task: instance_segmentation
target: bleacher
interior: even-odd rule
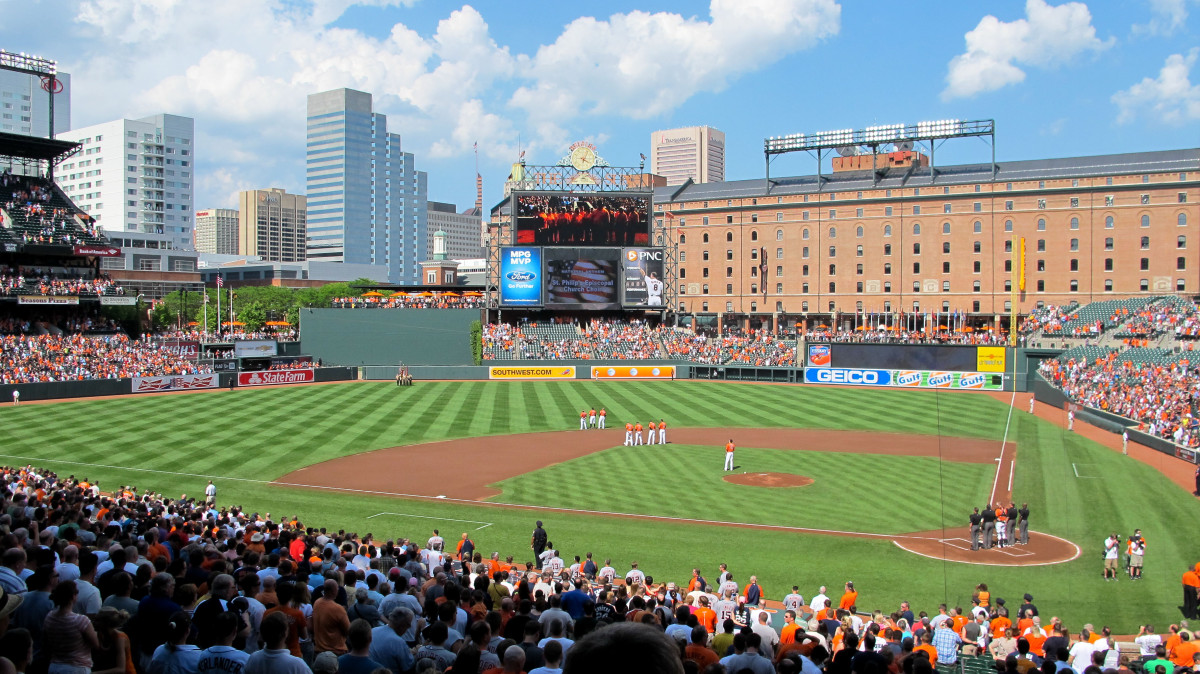
[[[1106,357],[1116,350],[1110,347],[1094,345],[1078,345],[1067,350],[1056,357],[1059,362],[1066,363],[1072,360],[1078,362],[1084,360],[1090,363]]]
[[[1172,349],[1154,348],[1132,348],[1120,352],[1117,357],[1117,361],[1130,363],[1136,365],[1144,364],[1170,366],[1187,357]]]
[[[69,245],[108,245],[107,241],[90,222],[90,218],[76,207],[59,187],[46,179],[23,176],[5,175],[0,180],[0,212],[3,216],[3,221],[0,225],[0,240],[20,244]]]
[[[1160,297],[1136,297],[1131,298],[1108,300],[1093,302],[1081,307],[1071,320],[1063,325],[1062,336],[1079,335],[1097,335],[1118,326],[1124,321],[1126,316],[1135,314]],[[1098,333],[1095,329],[1098,324],[1100,328]]]

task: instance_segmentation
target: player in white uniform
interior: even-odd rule
[[[607,415],[606,410],[602,407],[598,418],[598,422],[597,429],[606,429],[606,423],[605,425]]]
[[[580,430],[587,430],[588,426],[587,411],[581,411],[580,416]]]
[[[625,439],[624,446],[633,446],[633,428],[632,424],[628,423],[626,424]]]
[[[713,609],[716,614],[717,625],[719,626],[723,624],[725,620],[732,620],[737,606],[736,602],[732,599],[732,595],[727,593],[721,596],[723,597],[713,605]]]
[[[656,428],[653,421],[648,422],[646,439],[646,445],[655,444],[656,438]]]
[[[634,445],[643,445],[642,427],[640,422],[635,425],[634,430],[633,437],[634,441]]]
[[[804,599],[798,592],[798,586],[793,586],[791,593],[786,596],[783,600],[784,609],[794,611],[799,616],[804,605]]]
[[[662,306],[662,293],[664,285],[663,282],[657,279],[654,272],[644,276],[644,281],[646,285],[647,295],[647,306]]]
[[[588,427],[597,427],[597,422],[596,409],[592,408],[589,414]]]
[[[665,421],[660,419],[658,434],[659,434],[659,444],[666,444],[666,434]]]

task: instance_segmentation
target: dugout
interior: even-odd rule
[[[300,333],[304,351],[325,365],[354,367],[377,365],[394,367],[400,363],[411,365],[473,366],[471,336],[471,323],[480,319],[480,309],[389,309],[385,311],[373,311],[361,309],[338,309],[302,308],[300,312]]]

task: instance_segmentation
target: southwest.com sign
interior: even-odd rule
[[[575,366],[541,366],[529,367],[507,366],[490,366],[489,371],[489,379],[573,379],[577,376]]]
[[[804,374],[805,382],[811,384],[825,384],[875,386],[905,388],[929,388],[955,390],[1003,390],[1003,377],[998,374],[979,372],[964,372],[897,370],[847,369],[815,367],[805,369]]]

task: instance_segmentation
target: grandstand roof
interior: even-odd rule
[[[996,182],[1095,177],[1117,175],[1200,170],[1200,148],[1189,149],[1005,162],[997,162]],[[819,190],[817,175],[771,177],[770,195],[775,196],[845,190],[879,189],[985,183],[992,181],[991,166],[984,164],[938,166],[936,179],[931,178],[928,167],[919,168],[910,173],[905,169],[894,169],[887,175],[874,182],[870,171],[822,173],[823,186]],[[764,177],[747,180],[701,183],[655,188],[654,203],[741,198],[767,194]]]
[[[40,161],[48,161],[55,162],[77,150],[82,145],[75,142],[50,139],[18,134],[0,132],[0,156],[11,157]]]

